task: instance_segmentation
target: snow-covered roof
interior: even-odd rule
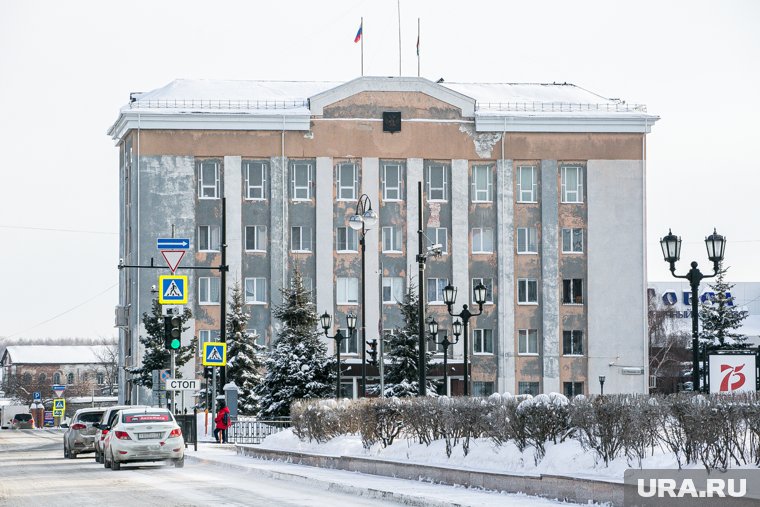
[[[406,77],[361,77],[348,82],[207,80],[179,79],[150,92],[131,94],[129,103],[121,108],[119,117],[108,132],[117,142],[131,129],[276,130],[309,130],[312,117],[320,115],[325,97],[343,97],[340,93],[328,93],[339,89],[389,91],[396,85],[399,89],[420,91],[435,97],[458,96],[473,100],[476,131],[583,132],[633,132],[648,133],[658,117],[647,113],[645,106],[608,98],[569,83],[435,83],[424,78]]]
[[[10,345],[6,349],[3,359],[6,364],[96,364],[104,362],[99,357],[108,357],[106,353],[108,347],[99,345],[89,346],[33,345]]]

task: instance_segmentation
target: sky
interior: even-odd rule
[[[364,75],[393,76],[401,75],[417,76],[417,22],[420,18],[420,76],[450,82],[569,82],[605,96],[647,105],[649,113],[661,116],[647,139],[647,251],[649,280],[670,278],[658,241],[670,228],[684,239],[679,272],[685,272],[692,259],[709,269],[703,239],[715,229],[727,237],[726,260],[729,281],[760,281],[760,210],[760,160],[755,151],[760,104],[756,94],[760,77],[760,1],[641,0],[597,1],[541,0],[507,1],[399,0],[304,0],[199,2],[191,0],[113,2],[0,0],[0,311],[0,338],[117,337],[113,316],[118,299],[118,150],[106,133],[132,92],[154,90],[177,78],[347,81],[360,76],[360,45],[353,42],[362,17],[364,21]],[[399,5],[401,24],[401,51],[399,47]]]

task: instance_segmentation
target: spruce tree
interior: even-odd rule
[[[153,300],[151,313],[143,313],[142,321],[147,334],[139,337],[139,341],[144,347],[142,366],[137,368],[133,368],[129,370],[133,375],[132,380],[134,384],[149,388],[153,388],[152,377],[153,370],[169,369],[171,352],[164,347],[164,338],[165,334],[164,319],[162,312],[162,306],[157,300]],[[193,337],[189,345],[180,347],[177,351],[175,356],[176,374],[177,378],[181,378],[180,368],[186,363],[193,358],[197,339]],[[182,332],[190,328],[183,325],[193,316],[190,308],[186,308],[181,316],[182,322]]]
[[[244,415],[254,415],[258,410],[258,397],[254,391],[256,387],[261,381],[264,364],[262,358],[264,347],[256,343],[257,333],[249,333],[246,328],[250,315],[244,311],[244,296],[239,282],[235,282],[232,288],[226,321],[227,339],[228,348],[227,353],[227,380],[235,383],[238,388],[238,411]]]
[[[416,288],[411,282],[401,302],[397,302],[404,321],[403,327],[397,329],[391,337],[387,353],[388,363],[385,368],[385,390],[384,394],[387,398],[391,396],[402,397],[419,395],[419,300]],[[438,391],[435,382],[427,380],[427,393],[433,395]],[[425,352],[425,368],[429,371],[432,352]]]
[[[283,303],[274,309],[273,314],[282,324],[274,348],[266,361],[267,372],[255,392],[259,395],[259,414],[263,417],[280,417],[289,416],[291,403],[297,399],[330,397],[334,395],[335,360],[327,356],[327,348],[318,329],[318,317],[309,292],[304,288],[301,273],[296,270],[290,287],[281,289]]]
[[[721,349],[739,349],[747,347],[747,337],[736,331],[742,327],[742,323],[747,317],[749,312],[745,309],[740,309],[734,305],[733,297],[728,294],[735,285],[724,281],[727,268],[720,270],[714,283],[709,285],[715,297],[700,304],[699,315],[701,326],[700,341],[709,347]]]

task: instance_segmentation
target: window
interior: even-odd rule
[[[428,303],[433,304],[444,304],[443,289],[449,284],[448,279],[442,278],[428,278],[427,291],[427,295]]]
[[[220,339],[220,330],[198,330],[198,337],[199,353],[203,354],[203,349],[204,343],[211,342],[218,342]]]
[[[349,227],[338,227],[336,235],[336,252],[358,252],[358,232]]]
[[[96,382],[98,385],[102,385],[105,384],[105,374],[102,372],[97,372],[96,375]]]
[[[563,355],[583,355],[583,332],[579,330],[563,330]]]
[[[394,201],[401,200],[401,167],[400,163],[392,162],[383,163],[382,177],[383,193],[383,200],[390,201]]]
[[[53,376],[53,382],[56,386],[57,385],[61,384],[61,374],[60,372],[56,372]]]
[[[357,197],[357,189],[358,185],[357,174],[357,165],[353,163],[341,163],[336,166],[337,170],[337,200],[355,200]]]
[[[220,278],[214,277],[200,277],[198,285],[199,287],[199,304],[219,304],[220,300]]]
[[[562,228],[562,253],[583,253],[583,228]]]
[[[517,202],[530,203],[537,202],[537,177],[536,168],[533,166],[519,166],[517,169]]]
[[[474,353],[479,354],[493,354],[493,333],[492,329],[474,329],[473,334],[473,343]]]
[[[443,201],[447,200],[447,166],[442,164],[432,164],[427,167],[427,197],[428,201]]]
[[[311,191],[313,176],[313,171],[312,164],[307,162],[295,162],[292,166],[291,187],[292,185],[292,200],[308,200],[312,198]]]
[[[528,355],[538,355],[538,335],[536,329],[520,329],[518,332],[518,353]]]
[[[439,227],[437,228],[427,228],[427,236],[430,241],[434,244],[438,244],[442,245],[442,254],[447,254],[447,229]]]
[[[563,304],[583,304],[583,279],[563,279]]]
[[[346,328],[341,328],[340,331],[343,337],[340,343],[340,352],[343,354],[358,354],[358,332],[354,331],[353,335],[349,335],[349,330]]]
[[[445,337],[447,339],[447,332],[440,329],[435,339],[428,334],[427,345],[427,351],[432,352],[436,354],[443,354],[444,350],[442,343]],[[448,349],[448,357],[452,357],[453,351],[453,346],[450,345]]]
[[[81,381],[84,383],[88,382],[89,378],[89,374],[87,372],[83,372],[81,376]],[[44,374],[41,374],[41,376],[40,381],[44,381]]]
[[[215,199],[219,198],[220,192],[220,184],[219,163],[207,161],[199,163],[198,172],[198,194],[200,199]]]
[[[67,384],[73,384],[75,380],[75,378],[74,373],[68,373],[67,378]]]
[[[202,225],[198,227],[198,251],[220,251],[220,226],[215,226]]]
[[[537,230],[535,227],[517,228],[517,250],[518,254],[537,254]]]
[[[24,384],[30,384],[32,381],[32,374],[27,372],[23,374],[22,377]]]
[[[269,163],[262,161],[244,162],[246,197],[246,198],[260,200],[266,199],[266,189],[268,169]]]
[[[245,278],[244,282],[245,298],[245,304],[266,304],[267,300],[266,287],[267,287],[266,278],[260,277],[256,277],[252,278]]]
[[[383,252],[402,252],[401,237],[401,228],[396,226],[387,226],[382,228],[382,238]]]
[[[38,377],[38,381],[41,383],[45,383],[47,378],[45,373],[43,372],[44,373],[40,373]],[[86,381],[86,378],[85,379]]]
[[[529,394],[534,396],[539,394],[539,382],[518,382],[518,394]]]
[[[561,167],[562,203],[583,203],[583,173],[581,167]]]
[[[537,293],[537,280],[533,279],[518,279],[518,304],[538,304]]]
[[[472,166],[472,179],[471,183],[472,191],[472,202],[493,202],[493,190],[491,166]]]
[[[472,228],[472,253],[493,253],[494,244],[493,241],[493,229],[487,228]]]
[[[471,288],[472,286],[472,300],[473,304],[477,304],[475,297],[475,288],[478,284],[482,283],[486,288],[486,295],[485,304],[493,304],[493,278],[473,278]]]
[[[358,304],[358,278],[352,277],[337,277],[337,304]]]
[[[264,225],[255,225],[253,226],[246,226],[245,231],[245,249],[248,251],[266,251],[267,247],[267,227]]]
[[[311,227],[299,226],[291,227],[291,251],[296,252],[312,252],[312,240]]]
[[[382,291],[383,303],[388,304],[394,304],[403,301],[404,291],[404,281],[403,277],[382,277]]]
[[[313,279],[310,277],[302,277],[302,283],[303,287],[307,292],[311,293],[313,290]]]
[[[584,382],[563,382],[563,391],[565,396],[569,398],[579,395],[583,395],[583,388]]]
[[[492,382],[473,381],[472,386],[472,395],[476,397],[487,397],[494,393],[494,383]]]

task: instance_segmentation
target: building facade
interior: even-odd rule
[[[482,282],[488,289],[482,315],[470,320],[473,394],[537,392],[598,393],[598,376],[606,375],[605,392],[647,392],[645,221],[645,139],[657,117],[647,113],[644,107],[602,97],[569,84],[437,84],[421,78],[361,78],[345,83],[176,81],[159,90],[133,94],[109,132],[120,149],[120,257],[125,265],[144,265],[160,257],[155,238],[174,236],[191,238],[191,248],[176,273],[190,276],[191,331],[202,343],[218,336],[220,325],[220,278],[218,270],[182,270],[182,266],[219,266],[223,197],[225,202],[228,287],[237,282],[243,287],[252,328],[266,345],[276,338],[277,324],[270,316],[295,268],[301,271],[320,311],[333,315],[335,325],[345,329],[345,316],[364,307],[368,340],[401,324],[396,302],[417,277],[419,182],[423,182],[424,246],[441,244],[442,256],[428,259],[425,278],[428,312],[451,337],[451,320],[443,303],[442,289],[450,282],[459,289],[455,311],[472,302],[472,287]],[[123,365],[140,365],[141,314],[151,307],[151,288],[167,270],[123,269],[120,276],[120,304],[117,311]],[[362,277],[357,233],[347,223],[364,193],[379,216],[378,225],[366,233],[365,270]],[[345,392],[356,395],[362,344],[356,339],[343,341]],[[450,353],[452,393],[462,393],[462,339]],[[131,401],[141,401],[124,376],[121,380]],[[377,370],[369,368],[369,382],[377,382]],[[443,377],[440,365],[429,376]],[[617,363],[631,366],[624,375]],[[367,302],[361,302],[362,281]]]

